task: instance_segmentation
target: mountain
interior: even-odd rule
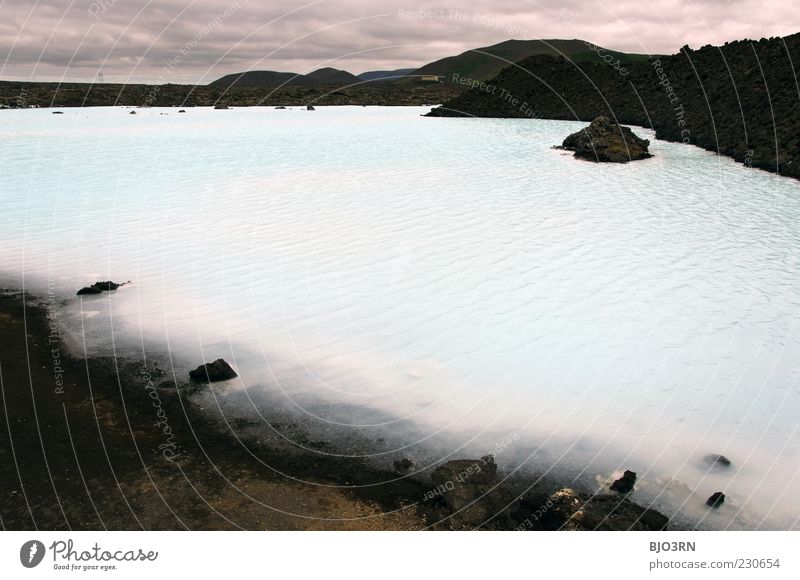
[[[647,55],[625,53],[606,49],[582,40],[549,39],[545,40],[509,40],[491,46],[472,49],[455,56],[446,57],[415,69],[405,68],[392,71],[368,71],[356,76],[348,72],[328,67],[319,69],[305,75],[271,71],[250,71],[226,75],[212,82],[210,86],[275,87],[287,83],[295,86],[326,85],[345,86],[364,81],[395,80],[406,83],[419,83],[422,76],[438,76],[452,82],[452,75],[456,74],[463,79],[485,80],[496,76],[503,68],[535,55],[567,56],[574,62],[608,62],[615,63],[619,66],[648,59]]]
[[[219,86],[226,87],[234,85],[244,87],[276,87],[288,83],[303,75],[298,75],[294,73],[270,71],[246,71],[248,72],[234,73],[222,77],[210,83],[209,86]]]
[[[648,55],[631,54],[608,50],[579,39],[566,40],[556,39],[547,40],[510,40],[491,46],[472,49],[455,56],[447,57],[425,65],[411,73],[415,77],[431,75],[444,76],[445,80],[452,81],[452,75],[455,74],[462,78],[485,80],[495,76],[504,68],[534,55],[565,55],[575,62],[602,61],[607,54],[614,61],[618,61],[623,65],[630,62],[645,60]],[[410,78],[407,82],[413,82]]]
[[[356,75],[363,81],[371,81],[396,80],[400,79],[416,70],[415,68],[402,68],[404,69],[390,70],[392,71],[387,70],[369,71]]]
[[[209,83],[210,86],[221,87],[235,86],[240,87],[277,87],[285,84],[295,86],[337,85],[341,86],[359,83],[359,78],[346,71],[325,67],[314,71],[305,75],[288,72],[264,71],[250,71],[229,74]]]
[[[307,74],[303,77],[307,82],[301,84],[316,84],[339,85],[349,85],[359,82],[359,78],[346,71],[327,67],[319,69]]]
[[[685,46],[675,55],[654,57],[644,62],[629,63],[620,71],[606,62],[583,62],[576,65],[564,58],[542,55],[534,56],[520,62],[518,67],[508,67],[487,82],[492,91],[475,88],[466,91],[430,112],[430,116],[504,117],[592,121],[597,116],[607,116],[622,124],[654,128],[657,138],[696,145],[719,154],[729,156],[746,165],[800,179],[800,110],[797,106],[796,62],[800,62],[800,33],[785,37],[731,42],[721,46],[705,46],[697,50]],[[497,98],[500,93],[514,98]]]

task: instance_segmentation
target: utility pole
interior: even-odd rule
[[[98,81],[101,85],[104,81],[103,74],[101,70],[98,74]]]

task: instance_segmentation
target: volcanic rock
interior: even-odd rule
[[[204,364],[189,372],[190,379],[197,381],[219,382],[236,378],[238,375],[226,361],[220,358],[210,363]]]
[[[553,493],[544,504],[546,529],[626,531],[657,531],[667,529],[668,518],[655,510],[642,507],[627,499],[611,495],[599,495],[589,496],[568,488],[564,488]]]
[[[725,499],[725,494],[722,492],[714,492],[708,499],[706,503],[709,507],[716,508],[720,507],[724,503]]]
[[[77,293],[77,295],[85,295],[100,294],[107,291],[114,291],[124,284],[122,283],[117,283],[110,281],[99,281],[90,286],[81,288]]]
[[[710,454],[703,458],[704,462],[712,466],[719,467],[727,468],[731,466],[731,462],[726,456],[719,454]]]
[[[625,163],[629,161],[643,159],[651,157],[648,151],[649,141],[638,137],[627,127],[621,126],[611,119],[604,116],[599,116],[592,121],[589,126],[576,133],[569,135],[562,144],[563,149],[574,151],[576,157],[592,161],[603,162]]]
[[[633,491],[637,477],[636,473],[629,470],[626,470],[621,478],[614,481],[611,485],[610,490],[625,494]]]

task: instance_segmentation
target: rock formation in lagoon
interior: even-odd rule
[[[632,492],[637,479],[636,473],[629,470],[626,470],[621,478],[614,481],[611,485],[610,490],[625,494]]]
[[[704,462],[713,467],[718,467],[727,468],[731,466],[731,462],[726,456],[719,454],[710,454],[703,458]]]
[[[89,295],[100,294],[103,292],[113,291],[125,284],[130,282],[122,283],[116,283],[112,281],[98,281],[90,286],[84,287],[77,291],[77,295]]]
[[[718,491],[711,495],[708,499],[706,503],[709,507],[716,508],[720,507],[724,503],[725,499],[725,494]]]
[[[191,380],[196,381],[218,382],[232,379],[237,377],[238,375],[224,359],[220,358],[212,362],[201,365],[188,373]]]
[[[651,157],[648,151],[649,141],[638,137],[627,127],[621,126],[612,119],[602,116],[598,116],[591,122],[589,126],[569,136],[563,141],[562,148],[573,151],[575,157],[592,161],[603,162],[626,163],[630,161],[644,159]]]

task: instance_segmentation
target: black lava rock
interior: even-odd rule
[[[726,456],[718,454],[710,454],[703,458],[704,462],[712,466],[719,467],[727,468],[731,466],[731,462]]]
[[[96,282],[90,286],[82,288],[77,292],[77,295],[88,295],[101,294],[102,292],[113,291],[119,288],[122,284],[109,281],[102,281],[100,282]]]
[[[629,470],[626,470],[621,478],[614,481],[611,486],[611,490],[624,494],[633,491],[637,477],[636,473]]]
[[[218,382],[232,379],[237,377],[238,375],[226,361],[220,358],[210,363],[204,364],[189,372],[190,379],[197,381]]]
[[[714,492],[708,499],[706,503],[709,507],[717,508],[723,504],[725,500],[725,494],[722,492]]]
[[[562,147],[575,152],[575,157],[592,161],[601,162],[626,163],[630,161],[643,159],[651,157],[648,151],[649,141],[638,137],[627,127],[621,126],[611,119],[600,115],[592,121],[589,126],[567,137],[563,142]]]

